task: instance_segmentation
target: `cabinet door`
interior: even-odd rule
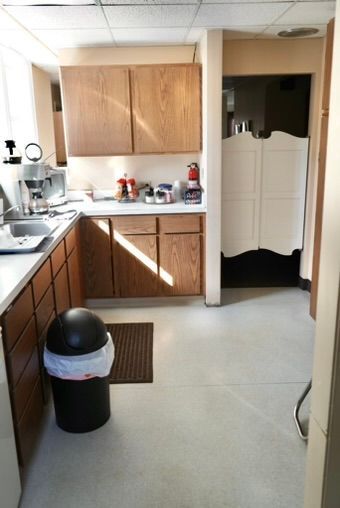
[[[81,220],[80,228],[81,234],[81,256],[86,298],[110,298],[114,296],[114,286],[111,249],[111,235],[110,220],[103,218],[87,218]]]
[[[55,302],[57,314],[59,314],[70,307],[69,289],[67,267],[66,262],[57,275],[54,280],[54,286]]]
[[[202,293],[201,280],[201,234],[166,234],[160,236],[160,243],[159,266],[160,279],[165,283],[165,294],[172,295],[198,295]]]
[[[183,65],[165,65],[139,66],[133,69],[133,85],[132,89],[133,105],[134,151],[138,153],[185,152],[195,152],[201,150],[201,91],[200,66],[196,64],[185,64]]]
[[[32,280],[33,295],[34,299],[34,304],[35,308],[38,306],[43,296],[46,292],[52,281],[51,270],[51,266],[50,259],[47,259],[45,262],[36,274]]]
[[[116,284],[120,297],[136,297],[155,296],[160,293],[160,287],[158,279],[157,254],[157,235],[128,235],[124,236],[117,232],[114,236],[114,256],[116,271]]]
[[[37,378],[35,386],[25,410],[19,422],[16,426],[16,437],[18,453],[19,464],[24,467],[27,465],[32,454],[36,440],[40,430],[43,412],[43,400],[40,380]]]
[[[79,254],[78,249],[74,249],[69,257],[67,261],[68,272],[70,293],[71,307],[82,307],[84,304],[84,297],[82,289],[82,283],[80,271]]]
[[[77,67],[61,67],[61,73],[65,124],[68,152],[68,156],[101,156],[119,154],[128,154],[132,152],[131,111],[130,103],[129,68],[108,66],[81,66]]]

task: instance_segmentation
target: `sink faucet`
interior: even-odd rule
[[[4,223],[3,222],[3,218],[10,212],[15,209],[20,209],[20,205],[15,205],[10,207],[4,211],[0,213],[0,224]]]

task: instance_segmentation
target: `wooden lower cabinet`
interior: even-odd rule
[[[29,461],[38,435],[40,431],[43,409],[42,389],[39,377],[37,377],[35,383],[32,393],[25,410],[19,422],[15,427],[15,429],[19,462],[22,467],[25,467]]]
[[[79,248],[77,224],[58,245],[35,274],[32,279],[12,303],[0,319],[11,402],[13,421],[15,430],[18,459],[23,477],[25,476],[28,463],[32,454],[42,421],[44,406],[49,397],[49,384],[43,364],[43,351],[49,326],[56,315],[72,306],[83,306],[79,260],[80,255]]]
[[[203,215],[185,215],[137,216],[112,218],[113,243],[112,248],[114,265],[116,296],[125,297],[170,296],[185,295],[198,295],[203,293],[203,279],[202,274],[203,264]]]
[[[55,301],[57,315],[64,311],[70,308],[69,286],[68,277],[67,266],[68,265],[64,264],[59,272],[56,276],[53,283],[54,289]]]
[[[69,282],[70,302],[70,307],[82,307],[84,304],[83,286],[81,278],[80,261],[80,257],[78,249],[74,249],[70,255],[67,261],[68,278]]]
[[[120,235],[118,240],[114,238],[114,243],[113,247],[114,255],[117,293],[122,297],[145,297],[158,295],[161,291],[161,286],[158,275],[157,248],[157,235],[144,235],[128,235],[124,237]]]
[[[114,295],[114,289],[113,270],[111,250],[111,230],[109,218],[85,218],[81,220],[80,228],[81,244],[81,251],[85,297],[88,298],[112,298]]]
[[[201,280],[201,234],[168,234],[160,236],[159,260],[160,278],[165,284],[165,294],[170,295],[198,295],[202,293]]]

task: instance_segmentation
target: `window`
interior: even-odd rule
[[[29,143],[38,141],[33,94],[33,85],[31,64],[22,56],[14,50],[0,46],[0,142],[9,139],[14,139],[19,150],[23,155],[25,146]]]

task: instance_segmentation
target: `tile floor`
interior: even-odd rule
[[[223,290],[223,307],[206,308],[201,299],[159,302],[113,309],[95,309],[106,322],[153,321],[155,325],[154,340],[154,384],[112,385],[111,394],[112,419],[103,427],[89,434],[69,434],[57,429],[51,409],[35,456],[20,508],[302,508],[306,444],[298,438],[292,418],[294,404],[311,375],[313,346],[314,324],[308,313],[309,295],[296,288]]]

